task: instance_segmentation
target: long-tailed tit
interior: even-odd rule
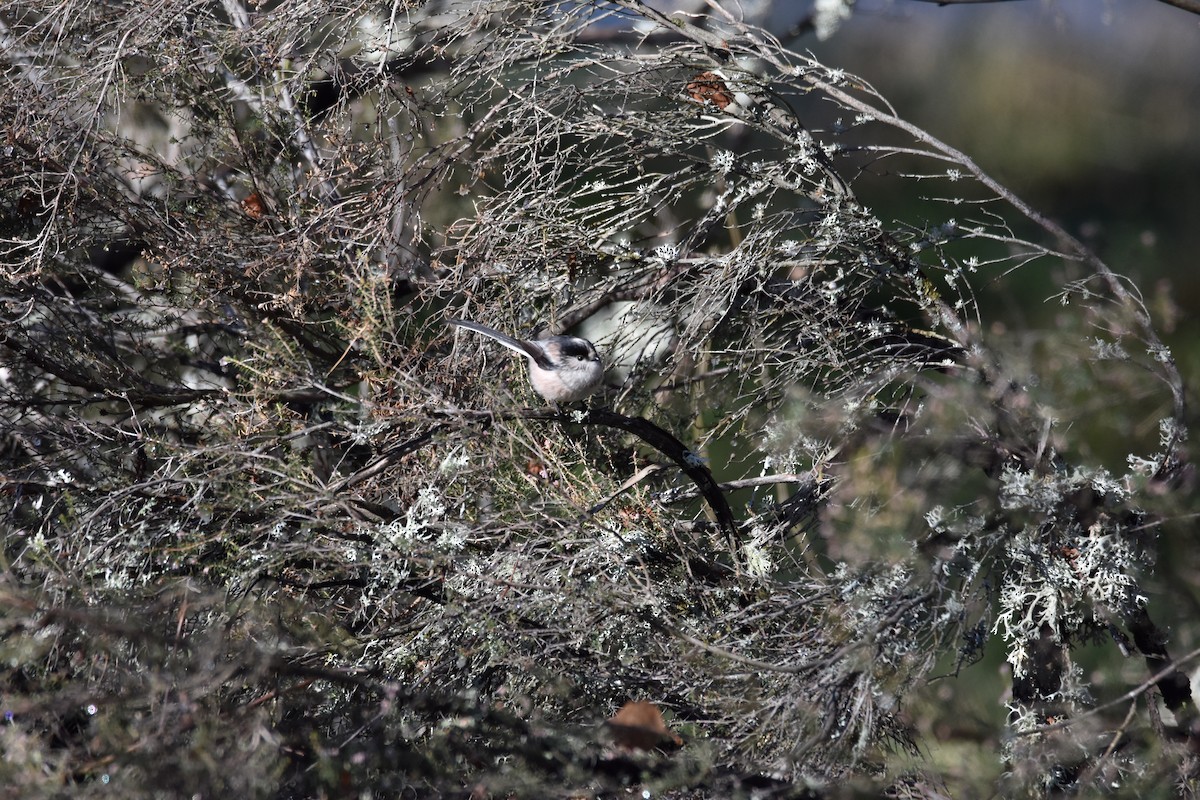
[[[506,347],[528,358],[530,381],[535,392],[553,404],[574,402],[588,397],[600,387],[604,376],[604,367],[594,345],[588,340],[571,336],[557,335],[539,339],[519,340],[478,323],[456,319],[446,319],[449,324],[480,333],[497,341]]]

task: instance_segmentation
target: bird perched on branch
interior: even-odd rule
[[[602,384],[605,369],[595,346],[588,340],[573,336],[557,335],[537,339],[525,340],[516,339],[479,323],[452,318],[447,320],[448,324],[476,332],[493,339],[528,359],[530,382],[536,393],[553,404],[579,401],[593,394]]]

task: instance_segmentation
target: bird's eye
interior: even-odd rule
[[[585,360],[585,356],[583,355],[576,355],[575,357],[577,361],[583,361]]]

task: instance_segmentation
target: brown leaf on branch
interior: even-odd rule
[[[673,749],[683,744],[682,739],[667,728],[660,710],[654,703],[646,701],[628,701],[606,724],[619,746],[635,750]]]

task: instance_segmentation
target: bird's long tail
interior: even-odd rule
[[[537,360],[543,355],[525,342],[516,339],[484,325],[470,321],[452,318],[448,318],[446,323],[476,332],[493,339],[510,349],[523,355]]]

